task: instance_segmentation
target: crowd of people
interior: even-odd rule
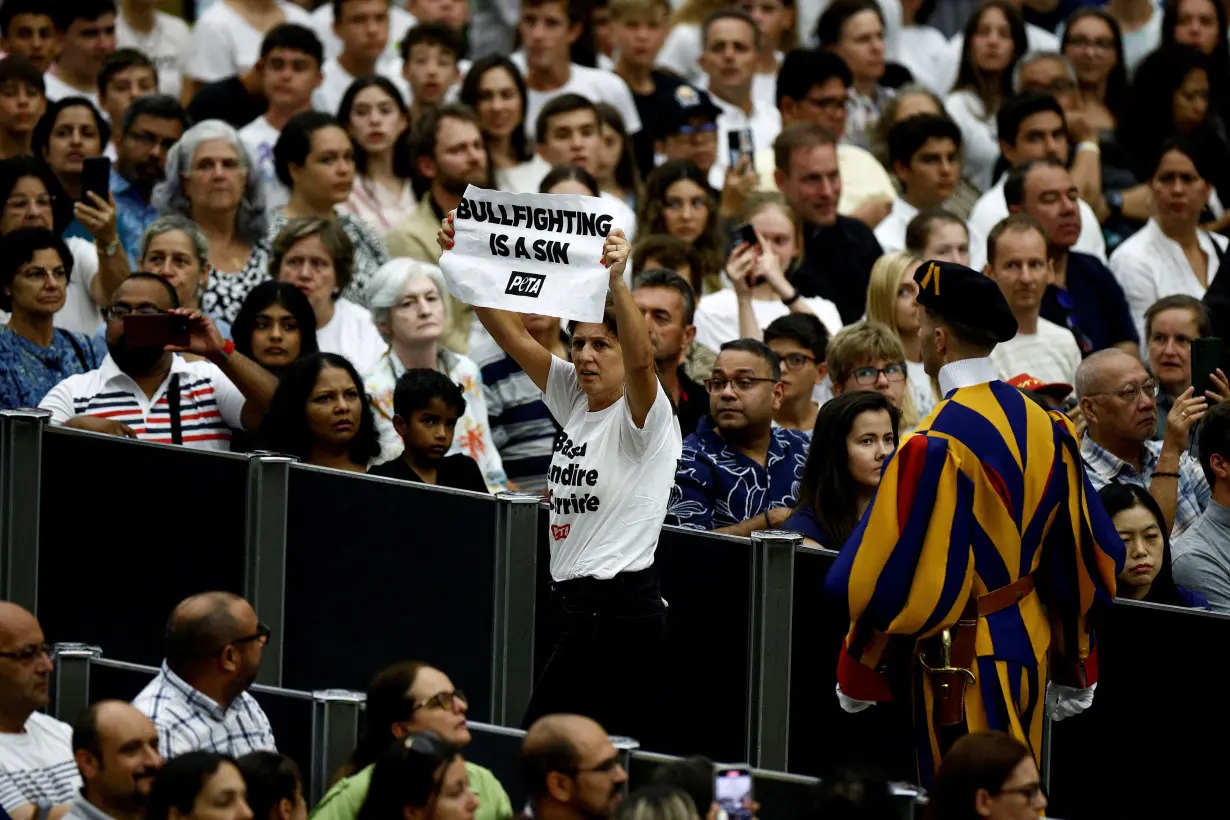
[[[2,0],[0,33],[0,408],[43,407],[56,425],[199,449],[284,452],[307,464],[479,492],[542,491],[551,505],[553,600],[562,633],[528,720],[567,708],[621,729],[628,715],[600,711],[618,699],[573,697],[602,643],[649,651],[667,617],[652,562],[661,524],[741,536],[783,526],[832,551],[860,540],[884,473],[907,434],[928,433],[967,378],[940,378],[959,358],[987,360],[965,370],[1015,389],[1064,425],[1128,557],[1116,570],[1119,595],[1230,612],[1230,387],[1217,339],[1230,334],[1230,277],[1217,276],[1228,247],[1230,68],[1226,8],[1216,0],[835,0],[797,5],[791,0],[197,0],[191,22],[160,10],[158,0]],[[611,294],[601,323],[475,307],[453,297],[439,264],[454,242],[452,215],[468,185],[513,193],[594,196],[613,220],[603,253]],[[971,269],[991,283],[976,327],[939,287],[958,278]],[[586,618],[595,611],[612,616],[611,628],[595,636]],[[212,776],[230,763],[197,761]]]

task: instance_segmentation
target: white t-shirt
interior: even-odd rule
[[[238,131],[239,136],[244,145],[263,191],[267,215],[272,215],[281,211],[289,200],[290,192],[277,177],[274,163],[273,150],[281,132],[272,127],[263,114]]]
[[[370,372],[388,347],[376,327],[368,310],[344,298],[338,298],[334,303],[334,314],[328,323],[316,330],[319,351],[345,356],[360,373]]]
[[[191,32],[184,20],[160,11],[156,12],[154,27],[148,34],[138,33],[126,20],[121,9],[116,18],[116,43],[118,48],[134,48],[142,52],[154,62],[158,71],[160,92],[179,99],[181,91],[183,72],[191,52]]]
[[[963,176],[981,192],[992,186],[994,166],[1000,155],[995,112],[987,113],[980,98],[971,91],[962,90],[951,93],[945,100],[944,105],[948,114],[961,130],[964,144]]]
[[[569,80],[558,89],[548,92],[529,90],[524,119],[526,134],[531,142],[535,139],[535,125],[539,113],[548,101],[562,94],[575,93],[596,102],[605,102],[611,105],[620,113],[629,134],[635,134],[641,130],[642,126],[634,99],[629,88],[621,78],[613,73],[572,63]],[[516,52],[510,58],[524,76],[527,72],[527,61],[523,52]]]
[[[717,160],[709,171],[709,184],[717,190],[721,190],[725,180],[725,171],[729,166],[729,133],[741,129],[750,129],[752,133],[752,144],[753,152],[761,148],[772,146],[782,128],[780,112],[774,102],[767,105],[753,97],[751,115],[711,93],[711,99],[721,111],[717,118],[718,140]]]
[[[98,94],[96,89],[86,92],[69,85],[54,75],[49,69],[43,74],[45,87],[45,95],[48,102],[53,102],[70,97],[84,97],[90,100],[93,105],[101,111]]]
[[[1028,374],[1046,383],[1073,383],[1076,371],[1081,361],[1081,352],[1070,330],[1039,317],[1036,334],[1017,333],[1014,338],[996,345],[990,356],[998,372],[999,379],[1006,381],[1020,374]]]
[[[905,250],[907,229],[909,224],[920,211],[903,198],[894,199],[890,213],[873,231],[884,253],[889,253]],[[986,242],[984,234],[971,225],[966,225],[969,237],[970,267],[980,272],[986,263]]]
[[[326,2],[311,13],[312,27],[323,45],[326,60],[335,58],[343,51],[343,44],[333,31],[334,15],[332,2]],[[392,4],[390,8],[389,23],[389,37],[385,54],[398,59],[400,55],[400,45],[409,31],[418,22],[411,14],[396,4]]]
[[[72,753],[72,726],[39,712],[33,712],[27,720],[24,732],[19,734],[0,733],[0,804],[8,812],[30,803],[56,804],[70,802],[83,784]]]
[[[343,68],[335,57],[326,60],[322,68],[322,82],[313,95],[313,108],[337,116],[342,99],[356,78]],[[410,86],[401,73],[401,62],[399,58],[381,59],[376,66],[376,72],[391,81],[401,94],[404,102],[409,105],[412,98]]]
[[[726,287],[721,290],[702,296],[695,311],[696,342],[714,351],[718,351],[723,343],[739,338],[738,309],[737,296],[732,288]],[[839,311],[834,303],[822,297],[803,297],[802,301],[815,313],[831,336],[840,331],[843,325]],[[776,298],[768,300],[752,300],[752,306],[759,326],[763,329],[776,319],[789,314],[791,309]]]
[[[757,73],[753,75],[751,97],[756,105],[775,110],[777,105],[776,91],[777,69],[769,73]],[[704,90],[712,96],[712,92],[709,89],[709,76],[703,72],[695,84],[696,87]],[[776,50],[775,55],[776,62],[779,69],[784,57],[784,53]]]
[[[73,258],[73,268],[67,290],[65,306],[53,317],[54,326],[64,329],[76,331],[92,337],[102,319],[100,310],[91,293],[91,285],[100,268],[97,250],[93,243],[78,237],[70,237],[65,240]]]
[[[192,31],[192,52],[185,71],[188,76],[203,82],[213,82],[245,72],[257,62],[265,33],[256,30],[223,0],[218,0],[199,16]],[[312,18],[304,9],[286,0],[277,0],[285,15],[285,22],[297,24],[312,28]]]
[[[588,398],[580,388],[573,364],[553,356],[543,401],[563,431],[557,436],[548,476],[550,512],[551,576],[557,582],[583,577],[610,579],[622,572],[642,571],[652,564],[682,448],[682,436],[670,402],[660,383],[642,428],[635,426],[624,395],[604,411],[588,412]]]
[[[702,53],[702,40],[700,26],[694,23],[679,23],[672,27],[656,57],[656,66],[678,76],[693,85],[699,83],[704,74],[699,65],[699,59]]]

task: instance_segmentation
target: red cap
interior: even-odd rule
[[[1007,380],[1008,384],[1014,387],[1040,393],[1058,395],[1062,398],[1066,398],[1073,390],[1073,385],[1064,383],[1044,383],[1039,379],[1027,374],[1020,374]]]

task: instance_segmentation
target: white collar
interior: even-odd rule
[[[994,381],[998,378],[997,370],[990,357],[983,357],[958,360],[947,364],[942,367],[938,375],[938,380],[941,393],[945,398],[954,390]]]

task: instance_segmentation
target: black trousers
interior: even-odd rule
[[[581,578],[552,584],[551,609],[559,634],[546,667],[535,687],[524,721],[525,728],[547,713],[573,713],[588,716],[601,723],[608,733],[638,737],[659,684],[659,655],[665,635],[666,613],[654,567],[635,572],[622,573],[611,579]]]

